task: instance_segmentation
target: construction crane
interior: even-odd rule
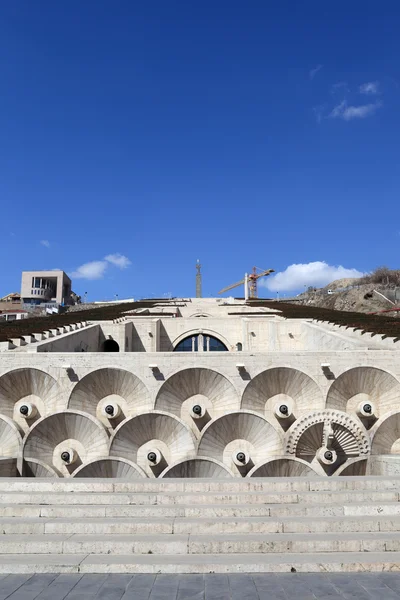
[[[257,281],[262,277],[267,276],[274,272],[274,269],[263,270],[254,266],[250,275],[246,274],[244,278],[240,281],[224,288],[217,293],[220,294],[224,293],[227,291],[244,284],[245,286],[245,298],[249,297],[252,298],[258,298],[257,287]]]

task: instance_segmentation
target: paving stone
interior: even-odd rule
[[[10,594],[19,589],[19,587],[31,579],[33,576],[32,574],[18,575],[11,574],[6,576],[1,580],[0,585],[0,600],[5,600]]]
[[[112,574],[108,575],[105,581],[99,590],[96,596],[96,600],[121,600],[126,591],[128,585],[132,579],[132,575],[120,574]]]
[[[157,575],[151,574],[135,574],[127,586],[125,593],[122,598],[122,600],[148,600]]]
[[[162,575],[157,576],[150,595],[150,600],[176,600],[179,586],[179,575],[162,574]]]
[[[205,588],[205,600],[231,600],[229,580],[228,576],[224,574],[204,574]]]
[[[204,600],[204,575],[179,575],[179,586],[178,591],[177,600],[186,600],[190,598],[192,600]]]
[[[7,600],[34,600],[44,589],[48,587],[57,576],[58,575],[49,573],[45,574],[38,574],[34,575],[26,582],[9,596],[7,596]]]
[[[80,580],[76,585],[66,597],[66,600],[93,600],[97,598],[97,594],[99,590],[107,578],[107,575],[99,574],[84,574]]]
[[[78,574],[61,574],[46,588],[36,598],[36,600],[64,600],[68,594],[77,584],[84,575]]]

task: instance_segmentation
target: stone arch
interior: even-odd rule
[[[20,454],[22,446],[22,438],[18,428],[14,422],[8,417],[4,416],[0,416],[0,458],[17,458]]]
[[[112,478],[139,479],[146,477],[146,475],[144,471],[134,463],[126,459],[122,458],[104,457],[104,458],[92,460],[88,463],[81,466],[73,473],[73,477],[80,478],[88,477],[89,478]]]
[[[371,455],[387,455],[391,454],[396,455],[400,455],[400,412],[394,411],[379,420],[376,424],[371,434],[372,439],[371,450]]]
[[[328,391],[326,404],[326,408],[330,409],[339,410],[355,414],[357,408],[361,401],[369,400],[376,405],[377,411],[377,416],[381,416],[385,413],[394,409],[400,409],[400,384],[396,378],[387,371],[375,367],[365,366],[351,368],[344,372],[333,382]]]
[[[255,465],[265,461],[272,456],[282,455],[282,437],[269,421],[255,412],[241,410],[224,415],[210,422],[202,432],[198,448],[198,455],[209,457],[224,463],[236,476],[245,475]],[[241,466],[236,460],[238,454],[243,454],[246,462]]]
[[[311,410],[321,410],[324,406],[323,394],[316,382],[308,375],[302,371],[288,367],[283,366],[268,369],[261,372],[250,381],[244,391],[240,407],[245,410],[253,410],[264,415],[270,420],[276,422],[277,418],[274,407],[282,402],[287,402],[295,418],[299,418]]]
[[[57,409],[57,403],[60,393],[59,387],[55,379],[45,371],[33,368],[20,368],[9,371],[0,377],[0,413],[16,421],[22,429],[27,430],[34,421],[52,412]],[[35,407],[35,415],[28,421],[22,417],[18,409],[18,404],[22,399]]]
[[[92,416],[81,411],[66,410],[55,413],[36,422],[29,431],[23,441],[23,455],[25,460],[38,459],[50,467],[54,468],[64,476],[69,477],[77,467],[94,459],[108,455],[108,435],[102,424]],[[74,461],[67,465],[61,460],[61,454],[66,450],[73,455]]]
[[[239,397],[234,386],[225,376],[218,372],[207,368],[196,367],[181,370],[172,375],[163,383],[156,397],[155,408],[171,413],[183,419],[191,428],[196,435],[205,426],[209,419],[239,409]],[[204,418],[194,422],[191,411],[194,405],[200,405],[204,410]]]
[[[223,336],[220,333],[208,328],[200,328],[202,327],[194,329],[188,330],[178,336],[173,340],[172,345],[173,351],[179,343],[185,339],[194,335],[202,334],[206,336],[208,335],[218,339],[221,343],[225,345],[228,351],[232,348],[232,344]]]
[[[366,475],[368,459],[364,457],[356,457],[349,460],[337,469],[334,476],[361,476]]]
[[[334,410],[315,411],[295,422],[286,433],[286,439],[285,450],[287,454],[292,455],[314,464],[320,464],[327,474],[331,475],[344,463],[351,458],[368,455],[370,451],[370,442],[367,432],[359,421],[346,413]],[[324,456],[325,452],[331,452],[334,459],[330,462],[326,462]]]
[[[314,477],[324,473],[318,472],[307,462],[296,457],[290,457],[284,456],[282,457],[272,458],[260,465],[256,465],[248,474],[249,477]]]
[[[188,426],[180,419],[170,414],[158,410],[128,418],[118,426],[113,433],[110,440],[110,456],[127,459],[135,463],[144,470],[149,477],[158,477],[165,468],[169,465],[194,455],[196,447],[195,440]],[[148,455],[153,452],[160,455],[160,461],[153,468],[148,459]]]
[[[214,478],[218,479],[225,478],[229,478],[233,477],[233,473],[222,463],[214,459],[203,457],[198,457],[179,462],[165,469],[160,477],[165,478]]]
[[[120,352],[120,347],[117,341],[112,339],[107,339],[103,342],[102,347],[102,351],[105,352]]]
[[[75,386],[72,391],[68,403],[68,409],[82,410],[98,418],[108,427],[114,427],[127,417],[152,409],[153,405],[147,388],[139,377],[130,372],[120,368],[106,367],[92,371],[84,376]],[[103,410],[109,400],[120,407],[121,413],[116,419],[111,420],[106,417]]]

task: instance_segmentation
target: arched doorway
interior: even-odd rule
[[[119,349],[119,345],[115,340],[111,339],[108,339],[104,341],[103,346],[103,352],[119,352],[120,348]]]

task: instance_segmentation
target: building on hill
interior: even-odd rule
[[[398,346],[400,322],[281,303],[227,299],[196,298],[190,299],[156,300],[101,307],[78,313],[66,314],[0,326],[0,467],[3,475],[82,477],[247,477],[382,474],[400,473],[400,355]],[[42,276],[30,274],[29,284]],[[47,289],[41,280],[39,289]]]
[[[25,271],[22,273],[21,290],[21,296],[22,300],[25,304],[36,305],[52,302],[61,305],[68,305],[72,303],[71,296],[71,280],[65,272],[54,270],[52,271]]]

